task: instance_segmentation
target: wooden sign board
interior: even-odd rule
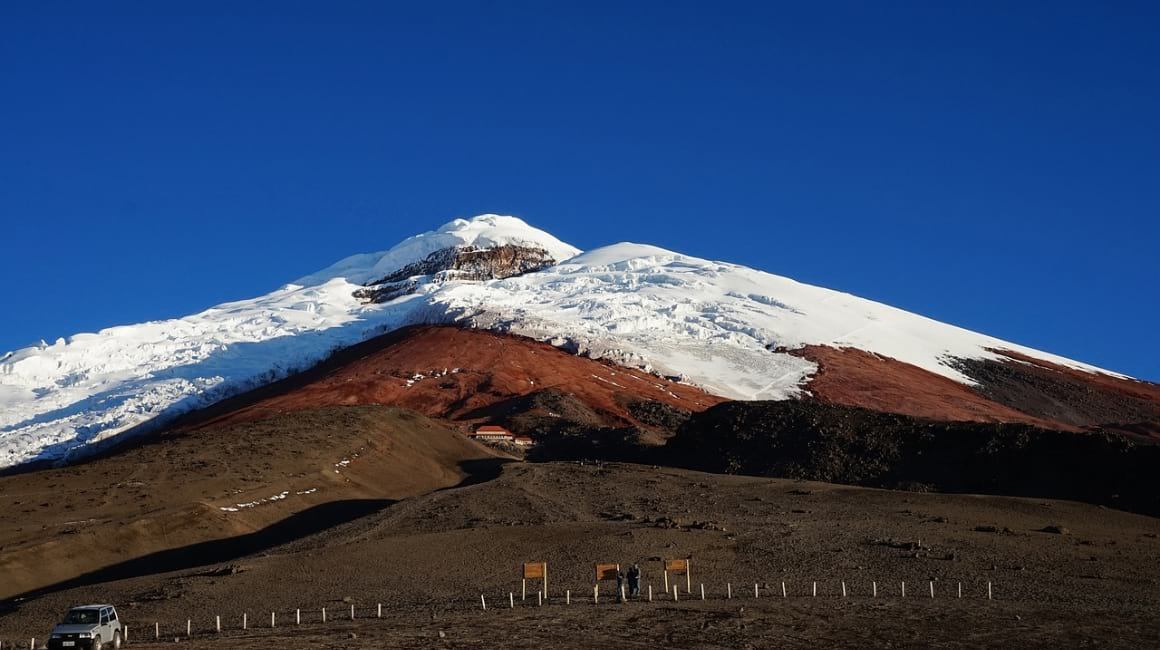
[[[534,562],[530,563],[524,563],[523,568],[523,579],[542,579],[545,577],[547,570],[547,565],[543,562]]]
[[[619,572],[619,565],[615,563],[597,563],[595,566],[597,581],[608,580],[616,580]]]
[[[664,570],[670,572],[678,573],[680,572],[688,572],[688,559],[673,559],[664,561]]]

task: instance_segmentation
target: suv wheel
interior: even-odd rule
[[[95,636],[91,645],[91,650],[102,650],[102,642],[101,638],[98,634],[97,636]]]
[[[121,648],[123,641],[122,637],[122,633],[120,630],[116,630],[114,633],[112,645],[114,650],[118,650]]]

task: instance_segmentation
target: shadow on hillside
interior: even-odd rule
[[[384,499],[362,499],[339,501],[315,506],[255,532],[231,538],[209,541],[161,551],[92,571],[64,581],[19,595],[9,600],[15,601],[38,597],[63,590],[154,574],[184,570],[231,561],[288,543],[383,510],[397,501]],[[9,608],[0,603],[0,612]]]
[[[460,488],[487,482],[498,478],[504,466],[513,462],[520,462],[513,459],[497,457],[484,458],[461,461],[458,466],[467,476],[456,485],[444,488],[440,491]]]

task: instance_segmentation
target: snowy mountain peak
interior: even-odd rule
[[[808,346],[852,348],[896,360],[966,385],[973,381],[955,366],[959,359],[996,360],[1001,349],[1092,373],[1098,369],[948,325],[878,303],[736,265],[701,259],[642,244],[620,243],[584,253],[513,216],[483,215],[470,219],[457,219],[378,253],[355,255],[261,297],[224,304],[184,318],[111,328],[13,352],[0,360],[0,468],[33,460],[62,458],[123,433],[160,427],[175,416],[315,365],[334,351],[412,324],[457,324],[498,330],[546,341],[575,352],[681,378],[718,395],[735,399],[785,399],[805,394],[818,364],[794,352]]]
[[[486,214],[467,219],[455,219],[434,230],[410,237],[386,251],[350,256],[323,270],[296,280],[293,284],[303,286],[317,285],[336,278],[342,278],[354,284],[367,284],[391,275],[409,265],[419,263],[433,254],[446,250],[486,250],[507,246],[544,251],[556,264],[582,252],[544,231],[533,227],[518,217]]]

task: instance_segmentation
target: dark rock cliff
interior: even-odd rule
[[[727,402],[692,415],[663,451],[665,463],[704,471],[805,479],[885,488],[993,494],[1077,500],[1160,516],[1160,446],[1111,433],[1079,433],[1047,430],[1024,424],[934,421],[850,407],[795,401],[775,402]]]
[[[505,245],[483,249],[472,247],[448,248],[433,252],[422,260],[413,263],[377,280],[367,283],[366,288],[356,292],[355,296],[364,301],[377,303],[386,302],[415,291],[419,278],[426,276],[438,281],[456,280],[479,281],[512,277],[554,265],[557,261],[545,250],[541,248]]]

